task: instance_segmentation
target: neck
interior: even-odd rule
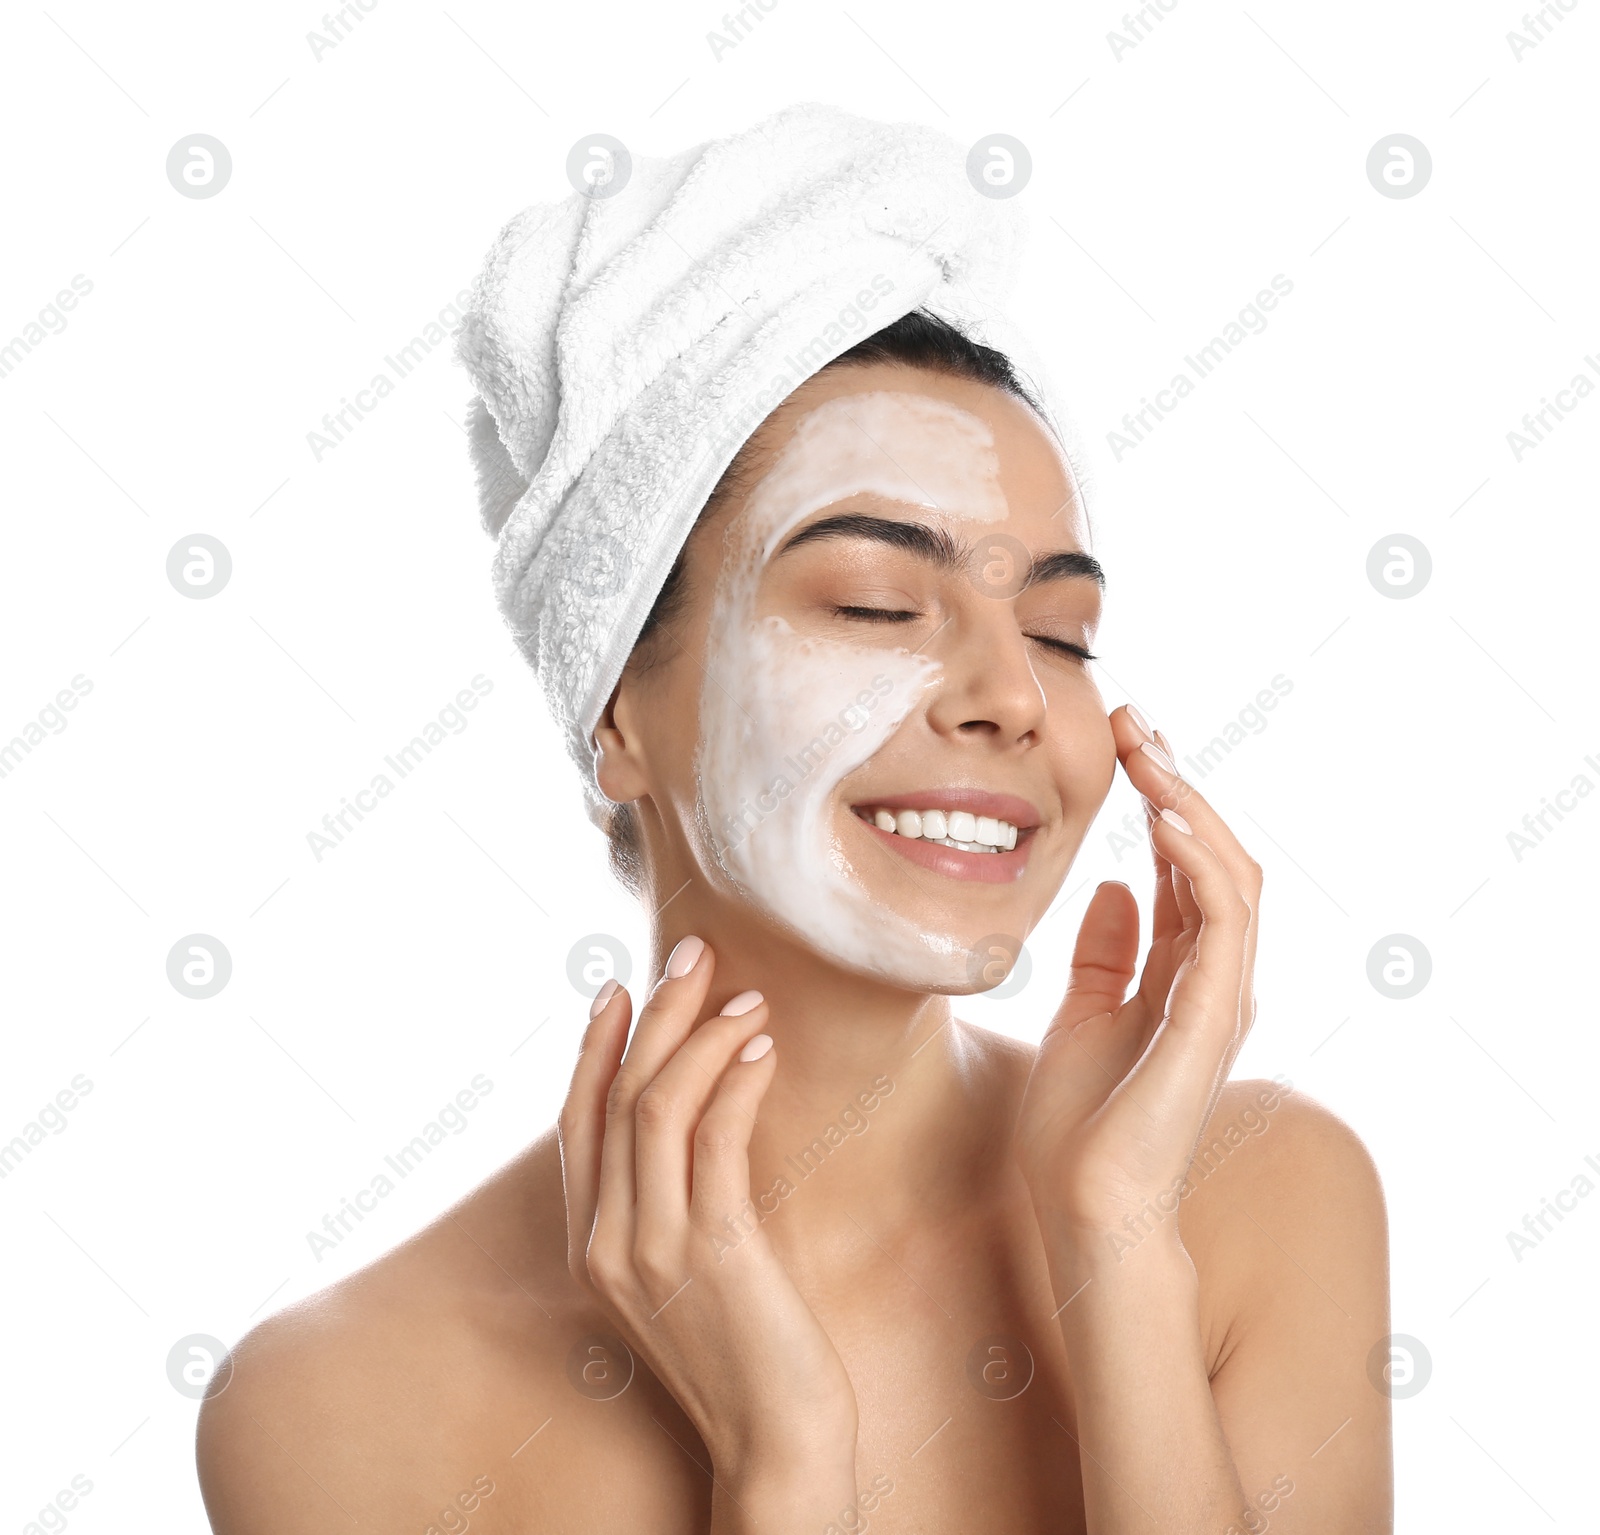
[[[750,1148],[752,1204],[787,1262],[827,1249],[865,1220],[874,1238],[928,1222],[940,1209],[968,1205],[1009,1167],[1009,1111],[1017,1085],[953,1015],[950,999],[844,971],[746,910],[713,909],[684,892],[655,925],[651,975],[661,974],[674,943],[691,932],[705,939],[715,955],[716,970],[708,1001],[708,1016],[746,988],[764,993],[777,1060],[777,1073],[759,1112]]]

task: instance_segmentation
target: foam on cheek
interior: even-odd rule
[[[782,618],[755,614],[760,577],[769,559],[796,524],[824,507],[867,492],[938,509],[945,517],[994,522],[1007,514],[991,432],[977,416],[923,395],[874,391],[830,399],[806,415],[732,527],[710,622],[698,761],[702,831],[720,868],[766,911],[843,963],[922,989],[968,989],[968,950],[955,934],[923,931],[908,919],[871,901],[833,833],[832,796],[840,781],[876,753],[941,676],[938,663],[899,647],[847,644],[800,635]]]

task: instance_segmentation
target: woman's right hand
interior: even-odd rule
[[[713,978],[715,957],[698,938],[685,938],[674,951],[663,977],[647,1000],[626,1052],[632,999],[618,986],[591,1019],[558,1126],[567,1213],[569,1267],[577,1282],[596,1293],[628,1343],[646,1361],[699,1431],[714,1462],[713,1530],[732,1532],[760,1517],[764,1530],[823,1527],[854,1499],[857,1401],[838,1352],[779,1260],[751,1202],[748,1150],[757,1111],[775,1072],[775,1051],[760,1030],[768,1011],[758,992],[732,998],[726,1011],[696,1026]],[[765,1040],[765,1052],[744,1060],[745,1047]]]

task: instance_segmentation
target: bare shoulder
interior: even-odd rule
[[[1357,1317],[1374,1326],[1387,1304],[1387,1216],[1381,1180],[1367,1146],[1347,1123],[1307,1094],[1280,1079],[1228,1082],[1196,1147],[1182,1203],[1181,1233],[1211,1300],[1218,1333],[1237,1339],[1244,1325],[1279,1307],[1329,1309],[1339,1320]]]
[[[581,1293],[567,1275],[558,1164],[552,1132],[433,1224],[374,1263],[255,1327],[234,1349],[221,1387],[201,1405],[196,1459],[208,1513],[218,1535],[308,1531],[353,1519],[390,1528],[449,1529],[513,1503],[518,1477],[510,1452],[548,1416],[562,1370],[565,1338],[584,1324]]]
[[[1285,1534],[1324,1529],[1389,1529],[1392,1515],[1392,1444],[1386,1374],[1390,1346],[1388,1240],[1383,1190],[1373,1159],[1353,1129],[1309,1096],[1279,1080],[1229,1083],[1198,1143],[1180,1206],[1180,1231],[1199,1278],[1201,1324],[1213,1397],[1245,1491]]]
[[[1284,1079],[1228,1081],[1198,1143],[1192,1175],[1198,1197],[1212,1174],[1231,1160],[1253,1198],[1286,1215],[1296,1209],[1335,1200],[1346,1213],[1382,1214],[1383,1199],[1380,1179],[1372,1157],[1356,1132],[1335,1113]]]

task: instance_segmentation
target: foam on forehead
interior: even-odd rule
[[[973,413],[922,393],[874,390],[825,400],[801,418],[778,457],[750,497],[747,510],[752,522],[768,531],[763,558],[771,558],[779,539],[811,513],[854,495],[872,493],[912,505],[924,505],[952,517],[987,522],[1005,519],[1008,507],[1000,487],[998,458],[991,429]]]

